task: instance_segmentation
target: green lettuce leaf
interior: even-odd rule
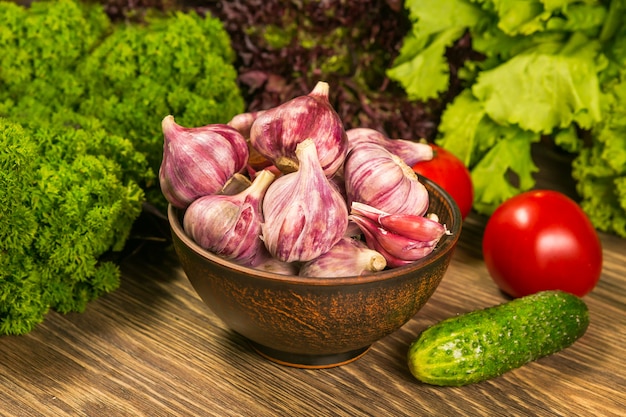
[[[553,136],[554,142],[556,145],[568,152],[573,153],[577,153],[581,151],[583,144],[583,140],[580,138],[578,130],[574,124],[564,129],[561,129],[555,132]]]
[[[551,12],[545,9],[541,1],[532,1],[514,2],[507,0],[494,0],[493,2],[499,17],[498,27],[506,33],[513,36],[518,34],[527,35],[542,30],[545,26],[546,21],[550,18]]]
[[[539,134],[513,126],[501,125],[493,121],[486,113],[482,103],[472,96],[470,90],[465,90],[447,107],[442,117],[440,128],[441,136],[438,140],[438,144],[453,153],[471,168],[471,174],[474,187],[474,208],[483,213],[490,213],[506,199],[533,187],[535,183],[533,175],[538,169],[530,156],[530,145],[540,139]]]
[[[580,34],[576,34],[564,45],[545,45],[514,57],[496,68],[482,72],[471,90],[478,100],[483,102],[487,113],[493,120],[501,124],[518,124],[521,128],[539,133],[550,134],[556,128],[565,128],[575,123],[584,128],[589,128],[601,120],[600,99],[600,89],[597,73],[607,65],[599,56],[600,44],[596,41],[591,40]]]
[[[413,29],[406,37],[399,54],[393,65],[386,73],[389,78],[401,84],[411,100],[426,100],[437,97],[441,93],[447,91],[449,84],[449,68],[445,56],[446,49],[462,36],[468,28],[474,26],[485,17],[484,12],[474,4],[461,0],[414,0],[405,2],[405,6],[409,11],[409,16],[415,23]]]
[[[598,229],[626,237],[626,76],[623,81],[611,88],[604,97],[604,102],[607,107],[605,111],[607,117],[593,129],[592,134],[594,139],[589,147],[583,148],[573,162],[572,176],[577,180],[577,191],[582,198],[581,206],[592,222]]]
[[[577,182],[577,191],[582,198],[580,205],[596,228],[603,231],[626,237],[626,172],[617,173],[606,164],[606,159],[602,157],[603,149],[602,144],[596,144],[592,147],[583,149],[573,162],[572,176]]]
[[[539,170],[530,156],[531,144],[539,140],[539,135],[528,131],[513,127],[504,127],[499,130],[503,136],[472,169],[471,174],[475,196],[475,209],[483,213],[491,213],[505,200],[531,188],[535,185],[534,173]]]
[[[402,58],[413,54],[413,58],[395,66],[387,71],[388,78],[400,82],[411,100],[427,100],[431,98],[435,98],[441,93],[447,91],[449,84],[449,68],[444,56],[446,48],[452,45],[464,32],[464,28],[450,28],[438,34],[431,43],[424,48],[420,48],[422,41],[412,35],[406,38],[400,53]]]
[[[559,0],[539,0],[523,1],[497,0],[483,0],[484,5],[498,16],[497,27],[509,36],[527,36],[539,32],[550,30],[583,31],[590,29],[597,31],[605,19],[606,9],[601,1]]]
[[[442,116],[439,128],[440,136],[437,140],[437,143],[451,152],[464,162],[466,166],[471,167],[482,157],[485,151],[495,144],[497,138],[493,135],[485,135],[485,131],[484,123],[486,115],[483,104],[476,100],[469,90],[463,90],[446,108]]]

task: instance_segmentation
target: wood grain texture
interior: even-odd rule
[[[244,339],[225,327],[199,299],[182,271],[172,248],[148,246],[122,264],[123,280],[120,289],[90,304],[85,314],[51,314],[29,335],[0,337],[0,415],[5,416],[363,416],[497,415],[518,416],[623,416],[626,403],[626,240],[602,234],[604,266],[600,283],[585,299],[590,309],[591,323],[587,333],[573,346],[491,380],[459,388],[432,387],[418,382],[410,375],[406,362],[407,345],[427,326],[450,316],[507,301],[490,279],[482,260],[480,242],[486,219],[473,213],[466,221],[453,261],[439,288],[423,309],[404,327],[375,344],[363,358],[342,367],[320,370],[305,370],[281,366],[265,360],[251,350]]]

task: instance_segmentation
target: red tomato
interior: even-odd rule
[[[545,290],[562,290],[580,296],[587,294],[594,288],[600,277],[602,266],[602,247],[597,233],[586,215],[576,203],[562,193],[546,190],[533,190],[518,195],[507,200],[496,209],[487,222],[482,242],[483,254],[488,271],[495,282],[504,292],[514,297],[519,297]]]
[[[467,216],[471,210],[472,206],[474,193],[470,172],[460,159],[450,152],[436,145],[430,144],[434,152],[433,160],[419,162],[412,167],[414,171],[435,182],[447,191],[455,201],[459,207],[463,218]]]

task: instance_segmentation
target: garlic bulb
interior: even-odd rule
[[[358,146],[364,142],[379,144],[392,153],[398,156],[410,167],[421,161],[427,161],[433,159],[433,150],[430,144],[402,139],[390,139],[380,132],[370,128],[353,128],[346,131],[348,139],[348,149]]]
[[[443,235],[449,233],[445,226],[428,217],[411,215],[394,215],[383,212],[365,204],[352,203],[350,219],[360,227],[364,235],[368,247],[381,253],[385,258],[389,267],[396,267],[408,264],[424,257],[432,252]]]
[[[238,130],[246,139],[250,137],[250,130],[253,123],[265,110],[261,110],[259,111],[242,113],[235,116],[226,124],[231,126]]]
[[[299,269],[299,264],[297,263],[284,262],[272,257],[264,246],[259,254],[259,255],[250,266],[255,269],[276,274],[293,276],[298,275]]]
[[[309,94],[295,98],[274,108],[265,111],[257,117],[252,124],[250,131],[250,143],[259,153],[269,159],[284,173],[295,172],[298,168],[298,160],[295,153],[296,145],[306,139],[312,139],[315,143],[319,159],[325,175],[330,178],[342,165],[346,155],[348,143],[342,120],[329,102],[329,85],[324,82],[319,82]]]
[[[299,272],[299,276],[318,277],[342,277],[367,275],[384,269],[387,264],[386,259],[378,252],[367,247],[367,245],[361,241],[352,238],[344,237],[327,252],[312,260],[302,265]]]
[[[162,193],[173,206],[184,209],[193,201],[199,197],[216,193],[220,191],[231,177],[245,168],[249,154],[245,138],[235,128],[222,124],[215,124],[194,128],[185,128],[176,123],[173,116],[169,115],[162,120],[162,127],[164,138],[163,160],[160,167],[159,178]]]
[[[184,215],[183,222],[183,227],[186,233],[200,246],[218,255],[244,265],[255,265],[257,255],[263,250],[263,243],[260,238],[261,232],[262,214],[261,210],[263,198],[268,188],[274,179],[274,175],[268,171],[261,171],[247,189],[235,195],[230,195],[217,194],[200,197],[189,205]]]
[[[398,156],[390,152],[379,144],[362,142],[358,147],[351,149],[346,158],[343,170],[348,204],[350,205],[354,202],[361,202],[391,214],[403,214],[422,215],[426,212],[429,202],[428,190],[419,181],[416,173]]]
[[[263,210],[264,222],[262,226],[263,240],[271,255],[284,262],[309,261],[328,251],[345,233],[348,222],[348,212],[345,200],[324,175],[317,154],[315,143],[310,139],[306,139],[295,147],[299,165],[298,171],[280,176],[268,189],[263,202]]]

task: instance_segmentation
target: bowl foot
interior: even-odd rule
[[[352,362],[363,356],[369,350],[370,346],[338,354],[318,355],[304,355],[281,351],[261,345],[251,341],[248,341],[254,350],[263,357],[278,364],[299,368],[312,369],[321,369],[341,366]]]

